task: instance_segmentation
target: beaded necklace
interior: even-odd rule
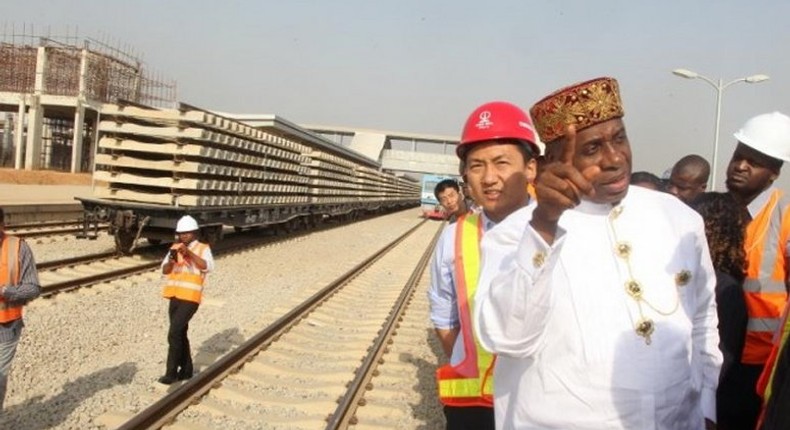
[[[608,224],[615,243],[614,253],[623,261],[626,267],[628,278],[624,286],[626,292],[636,303],[639,314],[639,318],[635,325],[635,331],[637,335],[643,337],[647,345],[651,345],[651,336],[655,330],[655,323],[652,319],[645,316],[644,312],[643,305],[648,307],[660,315],[665,316],[669,316],[673,314],[678,310],[680,302],[680,297],[678,291],[679,287],[686,284],[690,278],[690,272],[684,270],[676,275],[676,299],[674,304],[670,310],[661,310],[647,300],[644,296],[644,290],[641,284],[635,279],[630,259],[632,249],[630,243],[619,239],[617,233],[615,226],[615,221],[622,213],[624,209],[623,205],[618,205],[611,210],[608,217]]]

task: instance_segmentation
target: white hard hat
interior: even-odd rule
[[[178,220],[176,228],[176,233],[190,232],[200,230],[197,222],[192,216],[186,215]]]
[[[790,117],[779,112],[773,112],[756,116],[748,120],[740,130],[734,133],[734,137],[740,142],[764,154],[777,159],[790,162]]]

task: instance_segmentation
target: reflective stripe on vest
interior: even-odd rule
[[[745,245],[747,264],[746,277],[743,288],[748,314],[747,332],[741,361],[746,364],[761,364],[765,363],[772,349],[772,338],[780,324],[781,314],[787,301],[785,245],[790,235],[790,211],[788,207],[789,202],[782,198],[780,190],[775,190],[764,207],[747,226]]]
[[[163,297],[168,298],[177,298],[182,300],[200,303],[202,299],[202,292],[205,278],[205,274],[196,267],[186,262],[180,253],[179,254],[172,270],[167,276],[167,280],[163,292]],[[203,252],[208,245],[195,241],[196,245],[189,246],[191,251],[202,258]]]
[[[21,245],[21,240],[17,237],[4,235],[2,241],[2,249],[0,252],[0,285],[15,285],[19,284],[20,270],[19,252]],[[7,323],[22,318],[22,305],[12,306],[0,297],[0,323]]]
[[[471,318],[473,314],[474,300],[480,268],[480,240],[482,236],[482,217],[476,214],[468,214],[460,217],[456,224],[454,269],[460,325],[459,336],[463,338],[464,356],[462,362],[454,366],[446,365],[437,370],[440,401],[446,406],[493,406],[493,386],[491,373],[495,357],[480,346],[473,334]]]

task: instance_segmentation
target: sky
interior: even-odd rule
[[[732,134],[751,116],[776,110],[790,114],[790,31],[790,2],[781,0],[598,0],[521,0],[473,2],[466,0],[363,0],[213,1],[3,0],[0,29],[4,34],[31,25],[36,31],[95,38],[137,53],[149,69],[177,81],[179,101],[219,112],[276,114],[296,123],[328,125],[457,136],[468,114],[477,106],[491,100],[507,100],[526,109],[547,94],[561,87],[600,76],[611,76],[619,80],[633,156],[633,169],[661,174],[683,155],[695,153],[713,161],[717,89],[700,79],[684,79],[671,74],[672,69],[685,68],[724,83],[755,74],[770,75],[769,81],[753,84],[738,82],[723,90],[716,188],[722,190],[726,165],[736,144]],[[790,167],[778,184],[790,191]]]

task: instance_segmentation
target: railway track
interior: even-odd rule
[[[39,222],[19,224],[15,224],[6,226],[5,230],[10,234],[24,238],[35,238],[65,235],[76,235],[83,232],[82,222],[78,220],[70,220],[68,221],[57,221]],[[98,230],[104,231],[108,229],[107,225],[99,225]]]
[[[160,266],[164,253],[165,245],[150,245],[137,247],[133,255],[120,255],[114,251],[100,253],[38,263],[39,278],[42,289],[42,297],[49,297],[59,293],[124,278],[156,269]],[[280,242],[331,227],[325,226],[279,235],[271,236],[262,230],[255,232],[238,232],[229,234],[221,243],[211,249],[216,258],[216,256]]]
[[[42,290],[41,297],[49,297],[62,292],[73,290],[103,282],[108,282],[137,274],[148,272],[157,267],[161,264],[161,260],[150,257],[143,259],[140,255],[126,256],[118,256],[115,252],[111,252],[46,263],[43,265],[50,265],[48,270],[41,270],[41,264],[38,265],[39,270],[39,279]]]
[[[430,283],[430,275],[427,271],[423,275],[404,315],[397,328],[396,335],[388,346],[382,361],[376,370],[363,400],[365,405],[356,409],[353,430],[444,429],[445,425],[443,407],[438,398],[435,375],[438,363],[442,364],[444,355],[440,344],[430,323],[430,304],[426,293]]]
[[[54,270],[60,268],[73,266],[81,264],[96,262],[117,257],[117,252],[111,251],[107,252],[85,255],[63,259],[37,263],[36,267],[38,271]]]
[[[164,427],[175,429],[247,428],[344,429],[355,424],[357,407],[366,403],[364,398],[393,341],[417,285],[427,265],[440,230],[440,224],[422,222],[284,315],[271,325],[179,387],[121,425],[120,429],[156,429]]]

